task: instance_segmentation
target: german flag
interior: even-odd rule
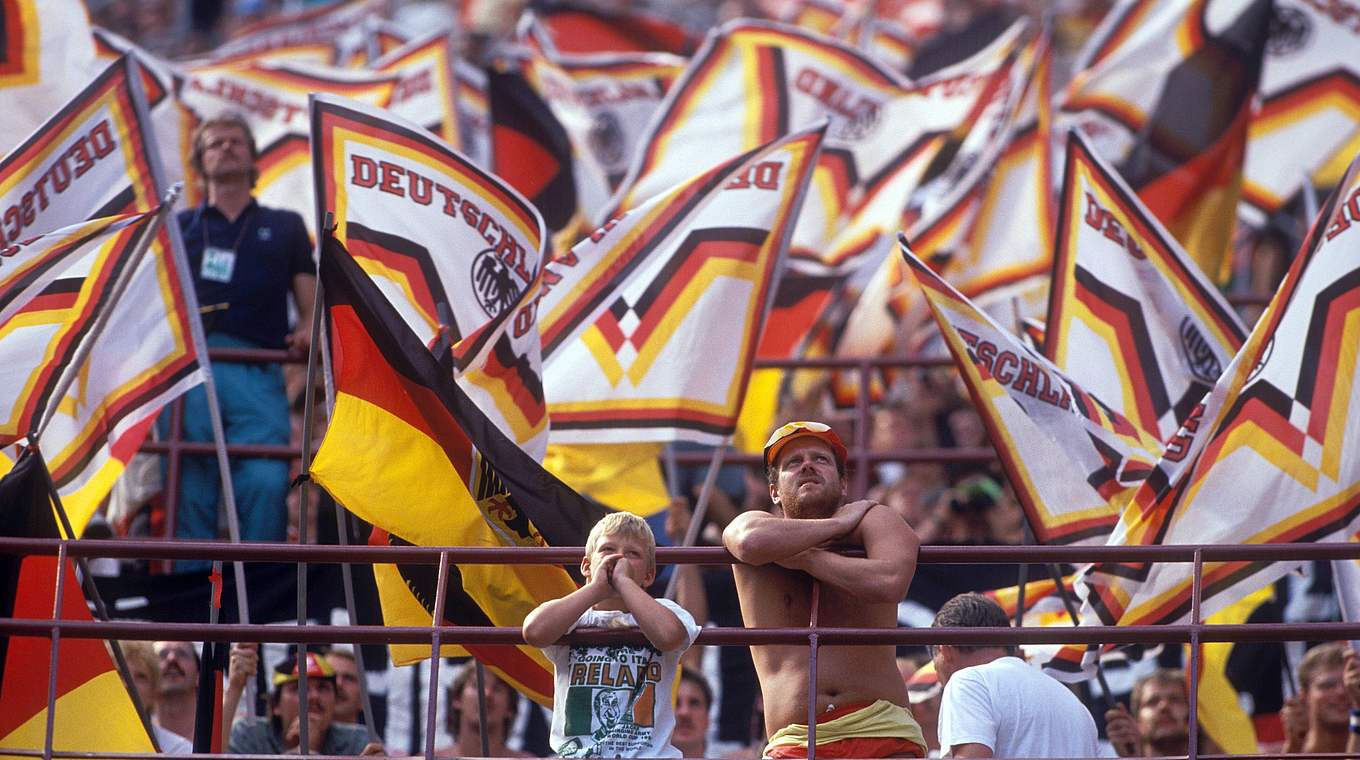
[[[105,644],[97,639],[61,638],[54,705],[53,746],[54,751],[141,753],[155,752],[154,745]],[[0,749],[42,750],[45,744],[51,639],[19,636],[0,640]],[[0,536],[30,538],[61,538],[42,458],[28,449],[0,483]],[[54,610],[58,563],[55,556],[0,555],[0,618],[51,619]],[[62,576],[63,589],[60,616],[62,620],[92,620],[72,564],[69,560]]]
[[[1226,282],[1234,217],[1241,191],[1244,153],[1254,97],[1258,90],[1272,16],[1271,3],[1262,0],[1240,3],[1235,10],[1211,15],[1204,1],[1171,5],[1144,0],[1127,3],[1112,11],[1093,40],[1091,63],[1072,78],[1063,110],[1106,123],[1107,128],[1126,132],[1133,148],[1115,163],[1119,172],[1211,278]]]
[[[546,104],[519,72],[488,69],[487,74],[487,90],[491,123],[492,166],[494,173],[528,199],[538,209],[550,231],[556,233],[567,227],[575,217],[579,203],[573,173],[572,147],[568,134]]]
[[[311,468],[311,476],[349,510],[385,531],[370,541],[443,546],[580,546],[604,510],[565,486],[503,434],[468,398],[339,242],[328,236],[323,246],[320,267],[327,313],[336,400],[332,421]],[[538,603],[563,596],[577,587],[565,570],[558,566],[468,565],[451,570],[446,604],[437,617],[447,624],[517,626]],[[380,569],[384,621],[390,625],[427,625],[434,617],[436,574],[426,567]],[[531,647],[467,646],[468,650],[537,702],[551,704],[553,671],[539,649]],[[428,646],[392,651],[399,664],[430,655]]]

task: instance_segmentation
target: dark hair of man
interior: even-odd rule
[[[1153,684],[1175,685],[1185,690],[1186,686],[1185,674],[1183,670],[1172,668],[1159,668],[1150,674],[1138,680],[1135,684],[1130,695],[1130,703],[1131,711],[1136,715],[1142,706],[1145,692]]]
[[[689,682],[696,686],[701,692],[703,696],[705,709],[711,708],[713,701],[713,695],[711,687],[706,678],[700,673],[689,667],[682,667],[680,675],[682,681]]]
[[[1005,612],[998,604],[981,594],[971,592],[958,595],[946,602],[936,614],[932,627],[992,627],[1009,628],[1012,623]],[[1018,647],[1004,644],[985,644],[981,645],[953,645],[960,651],[965,652],[1002,647],[1009,655],[1019,655]]]
[[[206,181],[202,160],[204,150],[203,139],[207,131],[212,128],[231,127],[240,129],[245,133],[253,165],[259,158],[256,142],[249,124],[242,115],[234,113],[226,113],[201,122],[195,129],[191,142],[191,165],[202,181]],[[259,175],[258,169],[252,167],[250,175],[250,187],[254,187]]]
[[[469,682],[475,678],[476,664],[470,660],[450,686],[447,693],[447,727],[450,734],[457,738],[457,733],[461,723],[461,708],[459,704],[462,694]],[[496,687],[504,689],[509,696],[507,716],[504,721],[503,735],[509,737],[518,710],[520,695],[508,682],[498,679]]]

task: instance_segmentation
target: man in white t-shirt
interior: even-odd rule
[[[1065,686],[1024,662],[1015,647],[1004,645],[934,645],[933,660],[941,681],[945,684],[938,719],[939,743],[945,755],[957,758],[1023,757],[1046,758],[1071,757],[1095,757],[1100,754],[1095,723],[1089,711]],[[999,606],[981,594],[966,593],[949,600],[937,613],[932,627],[1010,627],[1010,620]]]

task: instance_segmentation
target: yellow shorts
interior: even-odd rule
[[[825,712],[817,718],[816,744],[818,757],[885,757],[904,756],[925,757],[926,746],[922,731],[908,709],[885,700],[878,700],[871,704],[850,705]],[[762,756],[775,759],[806,757],[808,728],[805,724],[792,724],[774,732]]]

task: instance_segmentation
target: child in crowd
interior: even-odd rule
[[[555,668],[554,707],[549,745],[562,757],[681,757],[681,753],[669,743],[676,719],[671,701],[680,655],[690,646],[700,630],[689,613],[671,600],[654,598],[645,591],[655,578],[655,538],[647,522],[631,513],[611,513],[594,526],[588,538],[580,569],[587,583],[567,596],[541,604],[525,618],[523,633],[526,643],[542,648]],[[568,645],[557,640],[576,628],[639,628],[650,645]]]

